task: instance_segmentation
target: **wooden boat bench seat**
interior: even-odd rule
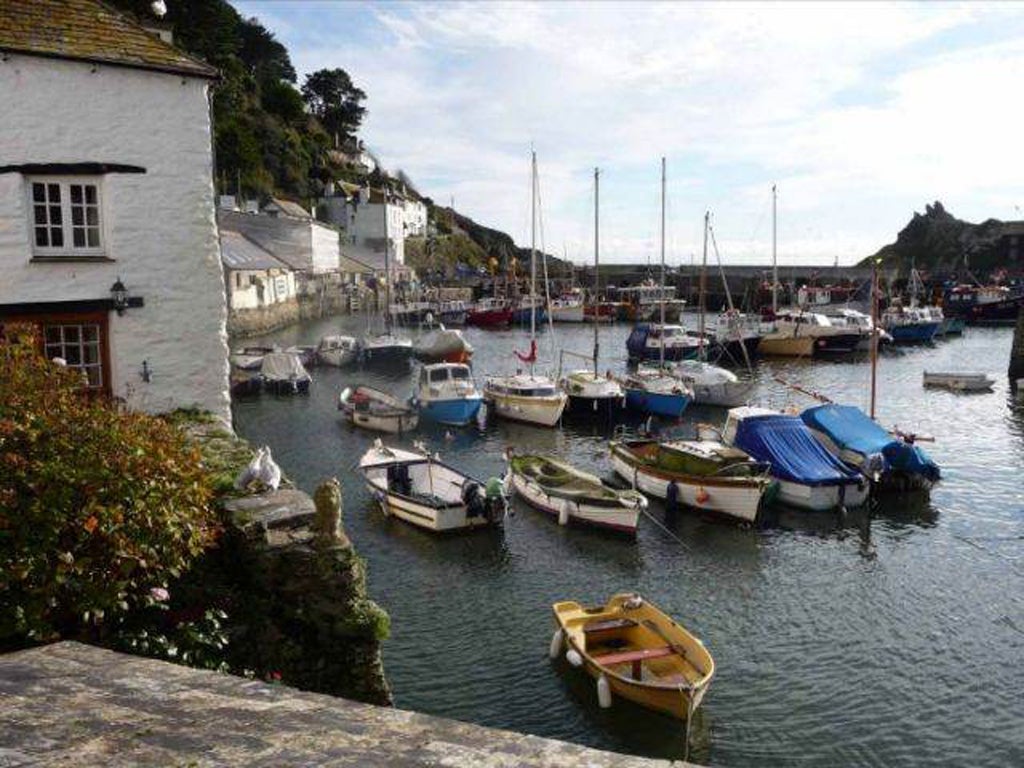
[[[638,626],[634,620],[626,618],[615,618],[611,619],[594,621],[584,625],[583,629],[584,635],[606,631],[632,628]]]
[[[635,650],[616,652],[593,656],[594,661],[603,666],[632,663],[631,673],[634,680],[642,680],[642,662],[678,654],[670,645]]]

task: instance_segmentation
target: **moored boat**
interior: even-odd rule
[[[685,360],[671,364],[667,364],[664,370],[685,384],[693,393],[693,402],[697,404],[733,407],[746,404],[756,384],[752,381],[742,381],[731,371],[700,360]]]
[[[547,322],[548,316],[544,301],[539,296],[522,296],[512,312],[512,323],[519,325],[527,325],[533,323],[537,325]]]
[[[565,462],[550,457],[537,455],[510,455],[508,462],[508,483],[512,491],[532,506],[557,518],[560,524],[577,523],[635,535],[641,513],[647,506],[647,500],[636,491],[614,489],[607,486],[596,476],[582,471]]]
[[[943,321],[931,317],[920,308],[912,307],[903,307],[898,304],[894,304],[885,310],[881,319],[881,325],[891,336],[896,344],[921,344],[933,341],[941,327]]]
[[[945,315],[962,319],[966,324],[979,325],[1011,325],[1015,323],[1021,308],[1024,308],[1024,295],[1019,286],[1014,290],[1002,285],[975,286],[969,285],[959,285],[947,291],[943,305]]]
[[[327,335],[321,338],[316,351],[317,359],[321,364],[339,367],[350,365],[356,361],[358,353],[358,340],[351,336],[341,335]]]
[[[745,522],[754,522],[763,504],[772,494],[775,483],[770,476],[768,465],[755,461],[743,451],[711,439],[686,440],[661,442],[649,439],[613,440],[610,444],[612,469],[636,489],[648,495],[704,511],[709,511]]]
[[[512,323],[513,315],[513,309],[505,299],[499,298],[485,298],[468,310],[465,321],[466,325],[488,328],[499,327],[507,327]]]
[[[486,378],[483,390],[484,398],[489,407],[489,412],[501,418],[552,428],[560,419],[567,403],[568,396],[556,386],[552,380],[545,376],[521,373],[509,376],[494,376]]]
[[[269,353],[263,357],[260,370],[264,388],[278,395],[287,394],[308,394],[311,378],[297,355],[289,352],[278,351]]]
[[[893,435],[855,406],[826,403],[806,409],[801,414],[801,419],[826,448],[845,463],[856,468],[879,488],[885,490],[930,490],[940,479],[940,468],[918,447],[905,437]]]
[[[430,531],[445,532],[499,525],[504,518],[506,506],[499,478],[493,478],[484,483],[444,463],[421,448],[415,451],[386,447],[378,439],[360,460],[359,465],[368,489],[380,505],[383,512]]]
[[[414,354],[421,360],[432,362],[441,361],[453,363],[467,363],[472,356],[473,348],[465,339],[460,330],[447,328],[442,324],[437,329],[429,331],[418,339],[413,346]]]
[[[792,506],[813,511],[821,511],[862,505],[868,498],[869,484],[859,473],[826,450],[799,417],[762,408],[744,406],[730,409],[722,437],[724,443],[740,448],[753,458],[770,465],[772,475],[779,483],[779,500]]]
[[[411,339],[387,332],[383,334],[366,338],[360,345],[359,352],[359,360],[368,367],[381,368],[400,368],[406,366],[414,353],[413,346]]]
[[[861,337],[859,330],[836,327],[824,314],[799,310],[781,310],[774,316],[774,330],[762,337],[759,347],[760,354],[770,356],[810,357],[848,354],[855,351],[860,343]]]
[[[423,416],[440,424],[460,426],[470,423],[475,420],[482,404],[482,396],[475,387],[469,367],[465,364],[453,363],[440,363],[422,366],[413,402]]]
[[[631,361],[652,361],[656,360],[673,361],[696,359],[700,352],[701,347],[707,345],[706,339],[703,345],[698,337],[690,334],[680,325],[648,323],[637,323],[627,338],[626,344],[628,356]]]
[[[562,322],[581,323],[585,321],[583,297],[578,290],[577,291],[552,300],[549,307],[550,318],[554,322]]]
[[[679,418],[693,399],[693,393],[687,386],[674,377],[656,370],[643,369],[628,375],[623,379],[623,387],[626,393],[626,404],[629,409],[652,415],[674,418]]]
[[[554,604],[553,609],[558,628],[552,640],[550,650],[553,658],[565,648],[567,659],[575,666],[582,665],[588,674],[597,681],[598,701],[602,707],[610,707],[616,695],[642,706],[686,721],[698,707],[706,694],[715,672],[715,664],[710,654],[699,639],[652,604],[633,594],[616,594],[603,606],[585,607],[574,601],[562,601]]]
[[[389,393],[367,386],[359,386],[354,389],[346,387],[339,396],[338,408],[344,412],[345,419],[355,426],[370,430],[394,434],[399,434],[416,429],[419,417],[416,410]]]
[[[941,388],[956,392],[984,392],[991,391],[996,381],[985,373],[977,372],[932,372],[924,371],[923,376],[923,386],[927,388]]]
[[[614,423],[625,410],[625,393],[620,383],[609,375],[600,375],[588,370],[580,370],[569,373],[561,379],[561,386],[568,396],[568,404],[565,412],[565,416],[608,423]]]

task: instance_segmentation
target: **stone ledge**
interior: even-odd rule
[[[281,536],[270,536],[271,532],[289,532],[310,526],[316,514],[316,508],[310,496],[299,490],[282,488],[278,490],[224,501],[223,506],[233,523],[246,537],[254,538],[277,539]]]
[[[558,741],[326,696],[127,655],[75,643],[65,642],[0,657],[0,764],[7,766],[102,766],[106,768],[146,765],[232,766],[328,765],[333,766],[480,766],[487,768],[539,767],[564,768],[649,768],[681,764],[620,755]]]

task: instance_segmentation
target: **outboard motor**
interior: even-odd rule
[[[628,356],[631,362],[636,362],[643,361],[645,357],[646,342],[651,329],[650,323],[640,323],[635,325],[627,339],[626,345]]]
[[[487,510],[481,487],[477,482],[467,482],[464,486],[462,492],[462,500],[466,507],[466,512],[468,518],[476,517],[485,515]]]

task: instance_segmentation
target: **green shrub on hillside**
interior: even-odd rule
[[[217,530],[210,489],[196,450],[188,446],[181,432],[166,421],[139,413],[124,413],[103,399],[84,396],[79,374],[42,358],[31,328],[0,325],[0,648],[71,637],[102,640],[128,613],[158,603],[169,582],[178,577],[201,552],[213,543]]]

